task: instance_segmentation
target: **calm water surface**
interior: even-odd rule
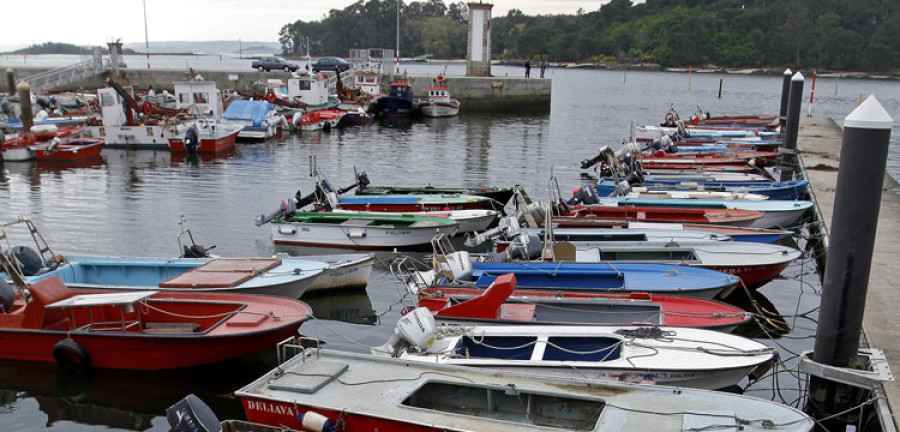
[[[465,115],[450,119],[423,119],[395,128],[376,124],[324,133],[289,136],[263,143],[240,143],[232,154],[192,161],[161,151],[104,150],[102,159],[84,167],[63,167],[33,163],[6,163],[0,171],[0,221],[23,215],[33,220],[58,254],[175,256],[178,218],[184,214],[198,242],[217,246],[215,252],[223,256],[268,256],[277,251],[269,238],[269,227],[254,227],[254,216],[274,209],[282,199],[313,189],[307,159],[315,154],[320,169],[339,187],[352,182],[354,168],[368,172],[374,184],[392,185],[503,186],[522,184],[534,198],[546,198],[549,175],[556,174],[564,191],[590,180],[578,169],[580,160],[594,155],[601,144],[617,145],[628,135],[631,121],[643,124],[659,122],[670,103],[686,115],[699,105],[715,114],[777,113],[782,77],[724,75],[723,98],[717,98],[720,74],[688,74],[579,70],[548,70],[548,76],[554,80],[552,110],[546,115]],[[242,417],[242,411],[232,392],[275,366],[272,352],[259,356],[193,370],[158,373],[95,372],[88,376],[71,377],[57,374],[54,366],[0,362],[0,430],[33,431],[168,430],[162,411],[187,393],[196,393],[213,406],[220,418]],[[304,324],[303,333],[325,339],[330,347],[355,350],[384,343],[400,314],[399,293],[385,267],[389,254],[382,254],[367,290],[307,298],[320,321]],[[789,368],[795,353],[811,348],[814,331],[819,288],[811,259],[791,265],[782,279],[761,288],[754,306],[784,316],[785,324],[764,320],[768,327],[753,326],[742,330],[748,336],[764,337],[767,332],[779,338],[765,342],[779,348]],[[900,111],[900,84],[891,81],[818,79],[813,114],[841,120],[856,106],[860,95],[874,94],[895,119]],[[789,371],[780,372],[777,379],[765,379],[750,387],[749,394],[795,404],[803,384]],[[409,73],[439,73],[443,65],[409,65]],[[895,128],[890,170],[896,178],[899,171]],[[494,75],[521,75],[523,69],[497,67]],[[462,73],[462,65],[449,65],[449,74]],[[307,254],[310,250],[278,249]],[[734,301],[753,308],[747,299]]]

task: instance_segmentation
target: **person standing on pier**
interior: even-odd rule
[[[545,76],[545,72],[547,65],[547,64],[546,60],[542,58],[540,61],[539,65],[540,69],[540,78],[544,78]]]
[[[525,78],[529,78],[530,76],[530,71],[531,67],[529,59],[528,61],[527,59],[524,65],[525,69]]]

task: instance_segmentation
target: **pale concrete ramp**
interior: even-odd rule
[[[900,286],[900,202],[900,185],[886,173],[885,178],[867,297],[863,327],[866,340],[869,346],[883,350],[894,373],[900,370]],[[843,133],[840,127],[831,119],[819,117],[803,117],[800,122],[798,149],[818,207],[824,220],[826,232],[830,230],[834,204],[834,198]],[[884,388],[896,428],[896,414],[900,405],[900,383],[885,383]],[[861,144],[859,151],[866,152]]]
[[[24,81],[28,82],[33,93],[38,94],[48,90],[64,87],[106,73],[109,69],[109,62],[99,55],[96,55],[89,59],[72,65],[31,75],[23,78]]]

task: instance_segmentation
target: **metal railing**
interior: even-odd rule
[[[110,65],[109,60],[101,56],[97,55],[87,60],[68,66],[31,75],[23,78],[31,87],[33,93],[38,93],[84,80],[104,73],[109,69]]]

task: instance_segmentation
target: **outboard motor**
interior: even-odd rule
[[[543,250],[543,243],[541,238],[534,234],[523,234],[518,236],[509,244],[504,252],[506,255],[506,261],[513,260],[533,260],[538,259],[542,256]]]
[[[166,411],[166,417],[173,432],[220,432],[222,429],[220,422],[208,405],[193,394],[189,394],[188,396],[171,406]]]
[[[192,125],[187,129],[185,133],[184,144],[186,151],[191,155],[196,155],[199,144],[199,133],[198,129],[196,125]]]
[[[583,204],[585,205],[598,204],[599,202],[596,185],[590,184],[592,185],[586,185],[576,190],[572,198],[567,203],[571,205],[576,205]]]
[[[39,274],[43,266],[42,257],[34,250],[25,246],[15,246],[4,253],[11,263],[17,264],[23,275],[24,276],[33,276]]]
[[[0,278],[0,312],[4,313],[8,313],[10,312],[15,299],[16,293],[14,289],[4,280]]]
[[[430,310],[425,307],[419,307],[404,315],[398,322],[391,337],[387,343],[372,350],[376,352],[390,352],[395,358],[404,349],[410,348],[419,351],[426,351],[433,343],[437,335],[437,327],[433,316]]]

